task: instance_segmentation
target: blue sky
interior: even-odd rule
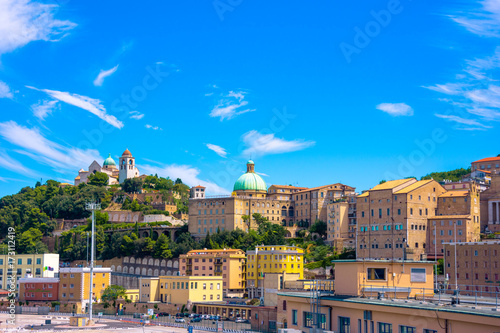
[[[109,152],[116,160],[127,147],[133,154],[142,173],[182,178],[188,185],[206,185],[210,195],[229,193],[235,180],[245,169],[246,159],[252,158],[268,184],[289,184],[312,187],[339,181],[365,191],[383,179],[414,176],[468,166],[471,161],[499,154],[500,85],[497,80],[500,66],[500,3],[496,1],[370,1],[356,2],[316,1],[312,4],[301,1],[216,0],[204,1],[152,1],[145,4],[128,1],[54,1],[0,0],[0,195],[10,194],[43,178],[72,182],[79,169],[86,168],[95,158],[100,164]]]

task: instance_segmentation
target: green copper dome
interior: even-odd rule
[[[262,177],[254,172],[254,163],[251,159],[247,163],[247,172],[239,177],[237,181],[235,182],[234,186],[233,191],[263,191],[267,192],[267,187],[265,182]]]
[[[103,164],[103,166],[116,166],[116,165],[115,161],[111,158],[111,154],[109,154],[108,158],[106,158]]]

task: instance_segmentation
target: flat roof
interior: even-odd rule
[[[346,259],[344,260],[333,260],[332,263],[368,263],[366,262],[373,263],[403,263],[410,264],[414,263],[423,264],[433,264],[436,262],[432,261],[416,261],[412,260],[382,259],[364,259],[366,260],[360,259]]]

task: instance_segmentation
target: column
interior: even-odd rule
[[[497,224],[500,224],[500,201],[497,201]]]
[[[493,224],[493,203],[494,202],[490,201],[488,203],[488,224]]]

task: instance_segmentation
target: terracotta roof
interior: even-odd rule
[[[122,156],[132,156],[131,152],[127,149],[123,152]]]
[[[488,157],[490,158],[485,158],[472,162],[473,163],[487,162],[496,161],[500,161],[500,157]]]
[[[199,185],[197,186],[191,187],[194,188],[206,188],[206,187]]]
[[[336,184],[325,185],[312,188],[308,188],[308,189],[296,192],[293,194],[297,194],[312,191],[317,190],[328,187],[333,186],[339,186],[337,189],[341,190],[344,185],[346,189],[350,189],[354,190],[356,188],[339,183],[334,183]]]
[[[477,171],[483,172],[486,173],[490,173],[491,175],[491,171],[484,170],[478,169]]]
[[[269,187],[272,187],[284,188],[297,189],[309,189],[306,187],[302,187],[286,185],[276,185],[274,184]]]
[[[414,178],[406,178],[408,179],[403,179],[388,181],[384,183],[377,185],[371,189],[370,190],[370,191],[381,190],[385,190],[392,189],[396,187],[406,183],[414,180]]]
[[[439,197],[460,197],[469,195],[469,191],[467,190],[450,190],[452,191],[448,191],[440,195]]]
[[[428,217],[428,220],[432,220],[447,219],[464,219],[471,218],[471,215],[436,215],[438,216]]]
[[[418,181],[394,193],[397,194],[403,194],[408,193],[416,189],[429,183],[433,181],[432,179],[428,180],[424,180]]]

